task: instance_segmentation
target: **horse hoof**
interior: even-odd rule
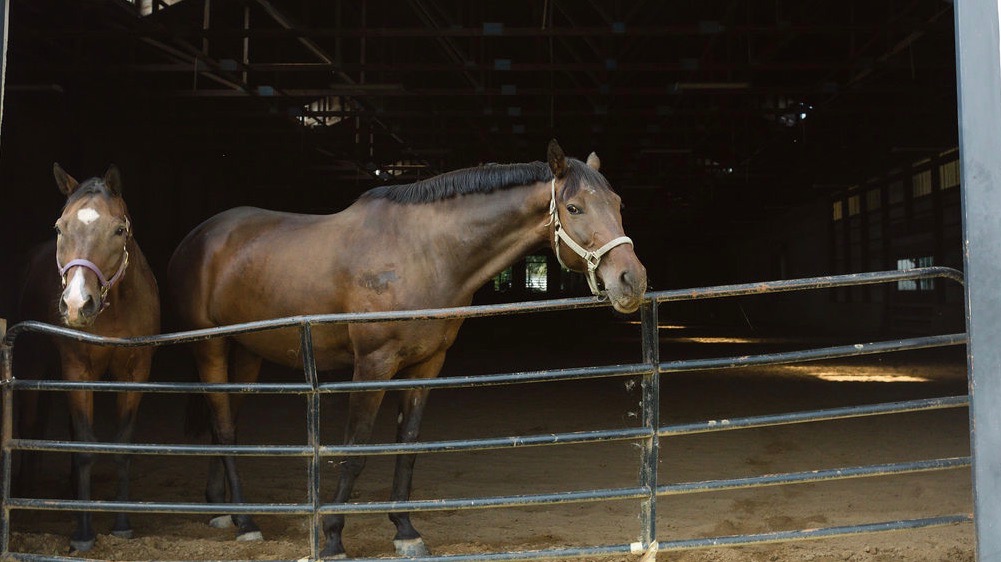
[[[333,552],[337,548],[331,544],[327,544],[321,551],[319,557],[320,560],[340,560],[347,559],[347,554],[342,550],[339,552]]]
[[[419,538],[405,540],[397,539],[393,540],[397,555],[404,557],[420,557],[427,556],[430,554],[422,538],[418,537]]]
[[[237,535],[236,540],[239,541],[259,541],[263,540],[263,535],[261,531],[250,531]]]
[[[126,529],[122,530],[112,530],[111,533],[114,536],[118,538],[125,539],[129,540],[134,538],[134,531],[131,529]]]
[[[221,515],[213,518],[209,521],[209,526],[219,529],[224,529],[233,527],[234,525],[231,515]]]
[[[95,539],[93,538],[88,540],[73,540],[71,539],[70,543],[71,551],[80,552],[86,552],[90,550],[94,547],[95,543]]]

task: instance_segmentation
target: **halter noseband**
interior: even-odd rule
[[[78,258],[72,260],[65,265],[60,264],[57,254],[56,259],[56,264],[58,268],[62,283],[64,289],[67,283],[67,277],[69,270],[75,267],[83,267],[95,273],[99,281],[101,288],[101,305],[100,312],[108,308],[111,303],[106,299],[110,290],[122,277],[129,263],[129,254],[127,250],[128,239],[131,235],[131,229],[128,221],[126,218],[126,241],[123,247],[123,254],[120,265],[114,275],[108,280],[98,266],[90,260]]]
[[[596,273],[602,257],[614,248],[623,244],[634,244],[628,236],[620,236],[608,242],[594,251],[588,251],[576,242],[562,229],[556,201],[555,184],[555,176],[551,182],[550,223],[554,225],[554,252],[561,266],[568,269],[560,256],[559,246],[561,238],[566,245],[587,263],[586,277],[591,291],[594,296],[603,296],[605,291],[599,289]]]

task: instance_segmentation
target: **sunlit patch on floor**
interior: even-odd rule
[[[716,344],[754,344],[769,343],[767,340],[758,338],[724,337],[678,337],[671,340],[681,343]]]
[[[833,365],[787,365],[776,368],[794,375],[811,377],[830,382],[881,383],[915,383],[930,382],[932,379],[907,372],[902,372],[891,367],[847,365],[843,366]]]

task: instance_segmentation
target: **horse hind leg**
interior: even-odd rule
[[[428,396],[428,389],[412,389],[402,391],[397,431],[397,443],[412,443],[418,440],[423,412]],[[394,545],[398,555],[406,557],[428,556],[429,552],[420,534],[411,523],[409,512],[389,513],[389,519],[396,525],[397,532],[394,538]],[[408,501],[411,495],[413,471],[416,458],[415,454],[397,455],[392,491],[390,501]],[[421,379],[437,377],[444,362],[444,352],[424,362],[409,368],[400,375],[403,377]]]
[[[228,484],[230,502],[235,503],[245,503],[234,457],[222,456],[211,460],[205,498],[211,503],[226,503],[226,489]],[[231,396],[221,393],[207,393],[205,397],[212,415],[211,427],[214,444],[232,445],[236,443],[236,413],[239,403],[239,396]],[[199,343],[196,348],[196,359],[202,382],[226,382],[228,378],[227,361],[231,345],[225,340],[217,339]],[[235,382],[256,382],[262,360],[238,345],[232,345],[233,378]],[[210,522],[212,527],[225,528],[234,524],[237,528],[237,540],[243,541],[264,539],[260,529],[248,514],[215,516]]]

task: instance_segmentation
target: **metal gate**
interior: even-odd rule
[[[224,454],[246,456],[295,457],[308,458],[307,502],[226,504],[226,512],[236,514],[272,514],[312,516],[311,559],[317,559],[321,545],[321,518],[328,514],[410,512],[528,506],[604,500],[638,500],[640,516],[636,542],[530,551],[424,557],[424,561],[525,560],[642,553],[827,537],[945,525],[973,521],[969,513],[856,525],[658,542],[656,510],[658,496],[941,470],[971,466],[970,456],[768,475],[757,477],[661,484],[656,473],[660,437],[968,406],[967,395],[663,426],[659,423],[659,376],[673,372],[793,363],[915,349],[966,344],[966,334],[950,334],[750,356],[671,361],[660,361],[657,306],[664,302],[819,289],[937,277],[963,283],[962,274],[951,268],[935,267],[901,271],[881,272],[654,292],[648,294],[641,308],[642,360],[632,364],[419,380],[318,382],[313,353],[311,327],[322,324],[466,318],[608,306],[592,297],[418,311],[300,316],[195,331],[129,339],[105,338],[32,321],[12,326],[3,340],[2,521],[0,525],[0,556],[33,561],[52,557],[10,551],[10,515],[12,510],[48,510],[71,511],[218,514],[221,505],[201,503],[90,501],[10,497],[11,461],[14,450],[199,456]],[[642,376],[642,412],[639,426],[631,428],[497,438],[392,444],[324,445],[319,442],[320,394],[370,390],[473,387],[624,376]],[[303,395],[306,399],[308,445],[177,445],[94,443],[16,439],[12,437],[13,393],[19,390],[59,391],[78,390],[166,393],[213,392]],[[323,503],[319,495],[321,461],[333,456],[447,452],[549,445],[596,443],[629,439],[642,445],[636,486],[527,495],[391,502]],[[38,332],[99,345],[136,346],[177,344],[215,337],[297,326],[301,335],[305,380],[300,383],[215,384],[152,382],[86,382],[15,380],[10,372],[15,339],[23,332]]]

